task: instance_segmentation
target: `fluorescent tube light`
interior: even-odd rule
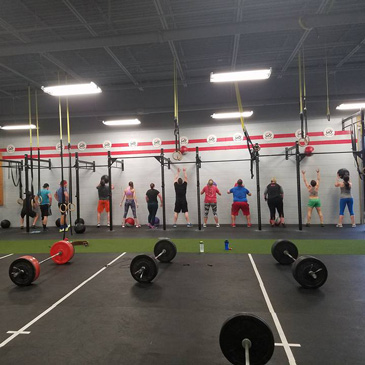
[[[215,73],[217,74],[211,73],[210,76],[210,82],[224,82],[243,81],[262,80],[267,79],[270,77],[272,69],[270,68],[268,69],[255,70],[247,71],[234,72],[222,73]]]
[[[6,130],[23,130],[36,129],[36,126],[32,124],[31,125],[27,124],[23,124],[25,125],[12,125],[4,126],[0,127],[1,129]]]
[[[245,118],[251,117],[253,115],[253,111],[246,111],[242,113],[238,112],[222,113],[215,113],[210,116],[214,119],[236,119],[241,117],[241,116]]]
[[[137,119],[126,119],[124,120],[117,120],[103,121],[102,120],[103,124],[110,126],[120,126],[133,125],[137,125],[142,123]]]
[[[66,96],[79,95],[94,94],[101,93],[102,91],[95,83],[91,82],[87,84],[73,84],[61,85],[46,87],[42,86],[42,90],[46,93],[47,93],[53,96]]]
[[[344,103],[336,107],[337,110],[346,110],[361,109],[365,108],[365,102],[360,102],[356,103]]]

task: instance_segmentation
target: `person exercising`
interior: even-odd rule
[[[188,179],[187,177],[186,168],[183,168],[184,180],[179,177],[181,169],[179,167],[175,176],[174,181],[175,194],[176,194],[174,213],[174,220],[173,227],[176,228],[177,226],[177,221],[179,213],[183,211],[187,224],[187,228],[193,227],[189,220],[187,199],[186,201],[187,183]]]
[[[20,214],[21,218],[20,223],[20,228],[23,229],[24,227],[24,217],[28,214],[32,219],[33,217],[33,222],[31,228],[36,228],[36,223],[38,219],[39,215],[34,210],[37,206],[37,199],[31,191],[27,191],[25,195],[26,195],[26,197],[23,201],[23,206]],[[27,206],[29,207],[27,210]]]
[[[122,221],[122,226],[124,229],[125,225],[125,221],[128,213],[129,207],[131,208],[132,212],[135,222],[135,226],[136,228],[140,228],[141,226],[138,221],[136,213],[136,208],[138,208],[136,193],[133,182],[131,180],[128,184],[128,187],[124,190],[122,200],[120,204],[121,207],[125,199],[124,208],[124,213]]]
[[[96,188],[98,191],[98,195],[99,201],[98,199],[97,214],[97,228],[100,228],[100,224],[101,214],[104,210],[104,208],[107,215],[107,225],[109,228],[110,224],[110,202],[109,191],[109,187],[106,183],[105,179],[102,178]],[[114,189],[114,186],[112,184],[111,189]]]
[[[210,208],[212,208],[212,210],[214,218],[216,225],[216,227],[220,227],[218,219],[217,210],[217,194],[221,196],[221,194],[216,184],[214,186],[214,181],[210,178],[207,185],[202,189],[201,194],[201,195],[205,194],[204,205],[204,220],[203,227],[205,228],[207,225],[208,217]]]
[[[49,185],[50,184],[46,183],[43,185],[43,189],[42,189],[38,192],[38,196],[40,201],[40,207],[43,230],[43,231],[47,231],[48,216],[52,214],[51,212],[52,198],[52,194],[49,189]]]
[[[54,195],[55,198],[58,202],[58,207],[60,210],[61,214],[60,223],[60,227],[59,232],[68,231],[70,225],[67,225],[67,221],[66,217],[68,209],[69,195],[67,189],[67,181],[63,179],[60,183],[60,186]]]
[[[231,225],[234,229],[236,226],[235,222],[240,210],[242,210],[243,215],[246,216],[247,222],[247,228],[252,226],[251,222],[249,205],[247,200],[247,196],[253,195],[245,187],[242,179],[239,179],[234,187],[227,191],[228,194],[233,194],[233,202],[231,210]]]
[[[302,170],[302,174],[304,183],[307,188],[309,195],[308,207],[307,212],[307,220],[306,227],[310,227],[313,208],[316,208],[318,215],[320,219],[320,223],[321,227],[324,227],[323,215],[321,209],[321,202],[318,195],[320,182],[320,170],[318,169],[316,170],[317,176],[317,180],[313,180],[312,179],[310,183],[307,182],[305,170]]]
[[[161,208],[163,203],[162,201],[162,197],[160,193],[156,188],[155,190],[155,185],[156,184],[152,183],[150,184],[150,188],[146,193],[146,197],[147,207],[149,212],[148,219],[148,227],[152,229],[155,228],[155,219],[158,208],[158,203],[157,196],[160,200],[161,206]]]
[[[339,175],[337,175],[335,186],[340,188],[340,207],[338,225],[337,223],[336,227],[341,228],[343,227],[344,212],[347,205],[350,215],[351,223],[353,228],[357,227],[356,226],[355,221],[355,217],[353,209],[353,205],[354,201],[351,193],[352,185],[350,181],[349,175],[344,175],[343,182],[339,181]]]
[[[285,227],[284,219],[283,202],[283,197],[284,195],[282,187],[278,184],[275,177],[273,177],[270,183],[266,188],[264,192],[264,198],[267,202],[269,207],[270,213],[270,223],[272,227],[275,225],[275,214],[277,209],[280,220],[280,224]]]

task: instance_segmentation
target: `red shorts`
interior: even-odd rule
[[[239,210],[242,210],[243,214],[246,216],[250,215],[249,204],[246,202],[234,202],[232,205],[231,215],[238,216],[239,212]]]
[[[102,213],[104,209],[108,213],[110,211],[110,207],[109,200],[100,200],[98,201],[98,205],[97,209],[98,213]]]

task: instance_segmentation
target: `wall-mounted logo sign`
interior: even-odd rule
[[[242,133],[235,133],[233,136],[233,141],[237,142],[241,142],[245,139],[244,138]]]
[[[55,147],[57,151],[60,151],[61,149],[61,144],[62,143],[58,142]],[[63,144],[62,146],[63,148],[62,147],[63,151],[65,147]]]
[[[157,148],[160,148],[162,146],[162,142],[160,138],[154,138],[152,141],[152,145]]]
[[[14,145],[8,145],[7,148],[7,152],[10,154],[14,153],[16,149]]]
[[[112,144],[111,141],[106,140],[106,141],[103,142],[103,148],[107,150],[110,150],[112,148]]]
[[[325,137],[331,138],[335,136],[335,131],[332,127],[328,127],[324,129],[323,133]]]
[[[274,139],[274,133],[271,131],[265,131],[263,134],[263,139],[265,140],[269,140],[269,141]]]
[[[210,144],[215,144],[217,141],[217,137],[214,135],[209,135],[207,138],[207,143]]]
[[[137,140],[133,139],[134,140],[130,140],[129,143],[129,147],[133,148],[138,146],[138,144]]]
[[[79,148],[77,149],[82,151],[86,149],[87,148],[87,144],[83,141],[80,141],[77,146]]]
[[[188,145],[189,141],[189,140],[186,136],[182,136],[181,138],[180,136],[180,144],[181,146],[185,146]]]

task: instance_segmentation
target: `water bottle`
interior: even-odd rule
[[[226,239],[224,243],[225,245],[225,250],[229,250],[229,241],[227,240]]]
[[[199,242],[200,246],[200,253],[204,253],[204,242],[202,241]]]

